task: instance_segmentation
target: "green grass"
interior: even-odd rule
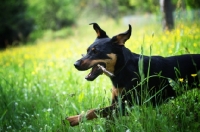
[[[86,121],[75,127],[70,127],[67,120],[63,126],[62,120],[67,116],[75,115],[92,108],[97,108],[104,107],[109,105],[112,85],[110,81],[105,75],[98,77],[94,82],[87,82],[84,78],[89,71],[81,72],[77,71],[73,66],[74,61],[81,57],[81,54],[86,52],[87,46],[93,42],[96,36],[91,26],[82,23],[76,28],[72,28],[69,30],[63,30],[63,32],[68,31],[72,32],[70,36],[65,38],[59,33],[53,35],[54,40],[50,39],[48,35],[34,45],[21,46],[14,48],[9,48],[0,52],[0,131],[31,131],[35,132],[66,131],[73,132],[82,131],[89,132],[95,131],[102,132],[108,130],[116,132],[123,132],[127,130],[141,132],[157,132],[198,131],[200,128],[200,95],[198,90],[193,90],[185,93],[179,97],[168,102],[159,107],[135,106],[127,109],[130,116],[117,118],[113,121],[107,121],[104,119],[96,119],[92,121]],[[133,27],[133,32],[132,36],[126,45],[129,48],[134,52],[141,53],[141,45],[143,48],[143,54],[150,55],[150,45],[152,49],[151,54],[166,56],[188,53],[200,53],[200,28],[199,21],[191,23],[184,23],[180,22],[175,26],[178,28],[171,32],[163,33],[160,26],[152,25],[145,25],[141,27]],[[110,37],[119,33],[127,30],[129,26],[118,23],[114,23],[111,19],[106,22],[99,22],[100,26],[105,29]],[[183,87],[183,85],[179,85],[177,91]]]

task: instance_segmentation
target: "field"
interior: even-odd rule
[[[99,108],[109,105],[111,93],[110,90],[112,86],[109,79],[104,74],[92,82],[88,82],[84,78],[89,71],[79,72],[74,68],[73,63],[78,59],[86,52],[87,46],[93,42],[96,37],[93,28],[86,23],[83,22],[77,26],[62,32],[71,32],[67,37],[59,37],[59,32],[52,37],[51,32],[45,37],[34,44],[30,44],[25,46],[12,47],[0,52],[0,132],[20,132],[30,132],[49,132],[54,131],[79,132],[103,132],[108,129],[114,132],[136,131],[139,132],[171,132],[184,131],[188,132],[200,130],[200,95],[198,90],[193,90],[182,95],[178,99],[173,99],[167,103],[155,108],[145,106],[135,106],[132,108],[126,108],[131,116],[125,117],[120,117],[113,121],[108,121],[107,124],[105,119],[98,119],[91,121],[86,121],[76,127],[70,127],[67,121],[63,125],[63,119],[68,116],[80,113],[92,108]],[[185,22],[181,21],[176,23],[176,29],[171,32],[162,32],[161,26],[158,23],[135,26],[132,22],[133,31],[132,36],[126,45],[131,51],[139,54],[142,52],[146,55],[160,55],[165,56],[178,55],[188,53],[200,53],[200,21],[190,22]],[[128,26],[121,23],[116,23],[110,19],[106,22],[102,21],[98,24],[105,30],[110,37],[127,30]],[[177,92],[184,87],[186,87],[184,80],[177,82],[178,87]]]

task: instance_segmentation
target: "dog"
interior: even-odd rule
[[[148,56],[132,53],[129,49],[125,47],[125,42],[131,37],[132,28],[130,24],[127,31],[119,34],[110,38],[108,36],[105,31],[101,29],[97,23],[91,23],[91,24],[96,32],[97,36],[93,44],[90,45],[87,50],[87,54],[85,55],[74,63],[75,68],[80,71],[84,71],[90,69],[92,70],[85,78],[86,80],[91,81],[95,80],[98,76],[104,73],[109,77],[111,81],[113,86],[112,91],[112,102],[110,106],[104,108],[88,110],[85,114],[81,114],[73,116],[67,117],[66,120],[68,120],[71,126],[76,126],[81,122],[83,118],[90,120],[100,117],[112,117],[112,112],[120,110],[122,115],[125,115],[125,107],[128,103],[129,106],[136,104],[141,105],[145,103],[151,102],[153,106],[161,104],[172,97],[176,97],[177,93],[170,84],[170,82],[176,80],[176,81],[180,78],[184,79],[190,87],[198,87],[199,83],[198,72],[200,69],[200,54],[188,54],[176,56],[167,57],[157,56]],[[142,92],[146,90],[150,97],[146,99],[142,99]],[[197,83],[193,83],[195,78]],[[192,78],[191,74],[194,75]]]

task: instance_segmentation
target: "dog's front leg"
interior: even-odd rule
[[[104,108],[96,109],[89,110],[85,113],[80,114],[78,115],[67,117],[66,120],[68,120],[71,126],[74,126],[79,125],[80,121],[81,123],[84,118],[87,120],[91,120],[95,118],[102,117],[107,117],[112,115],[112,111],[117,107],[114,105],[112,105]]]
[[[117,101],[120,95],[121,97],[122,93],[123,95],[124,89],[120,88],[117,88],[113,87],[112,90],[112,105],[104,108],[96,109],[89,110],[85,113],[84,113],[66,118],[66,120],[68,120],[71,126],[74,126],[79,125],[80,122],[84,120],[82,119],[91,120],[95,118],[102,117],[107,117],[112,118],[113,109],[114,110],[118,109],[117,108],[117,102],[119,101]]]
[[[67,117],[69,118],[66,118],[69,122],[71,126],[74,126],[79,125],[79,124],[83,119],[85,116],[87,120],[91,120],[92,119],[97,118],[96,112],[95,111],[97,110],[93,109],[88,111],[87,111],[86,115],[83,113],[78,115]]]

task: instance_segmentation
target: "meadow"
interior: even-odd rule
[[[100,108],[109,105],[111,100],[111,91],[112,85],[109,79],[104,74],[92,82],[88,82],[84,78],[89,71],[79,72],[74,68],[73,63],[85,53],[87,48],[95,39],[96,35],[92,27],[83,22],[77,26],[63,31],[64,33],[57,32],[57,33],[48,32],[47,35],[33,44],[29,44],[25,46],[13,47],[8,48],[0,52],[0,132],[49,132],[54,131],[65,132],[103,132],[108,129],[114,132],[128,132],[132,131],[143,132],[188,132],[200,130],[200,92],[197,90],[193,90],[180,95],[181,96],[168,102],[156,108],[144,106],[135,106],[127,109],[129,116],[125,117],[120,117],[111,122],[101,118],[90,121],[85,121],[78,126],[74,127],[70,127],[68,122],[63,120],[68,116],[80,113],[92,108]],[[142,25],[135,25],[132,22],[133,32],[130,40],[126,42],[126,46],[133,52],[140,54],[142,50],[144,55],[159,55],[164,56],[179,55],[189,53],[200,53],[200,21],[189,22],[181,21],[176,23],[176,29],[170,32],[163,32],[161,26],[157,23]],[[124,25],[121,21],[117,23],[110,19],[98,22],[101,27],[106,30],[108,35],[111,37],[128,29],[128,25]],[[186,86],[185,80],[173,81],[178,85],[177,92]]]

